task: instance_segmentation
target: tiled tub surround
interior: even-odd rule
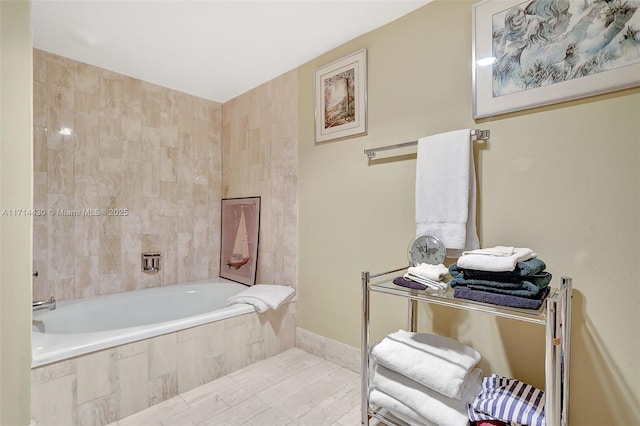
[[[64,209],[127,208],[128,216],[104,217],[51,215],[34,217],[33,268],[40,273],[33,283],[33,300],[55,297],[62,301],[210,278],[219,276],[220,198],[261,195],[262,209],[258,281],[297,286],[297,71],[291,71],[222,105],[34,49],[34,209]],[[104,424],[123,417],[176,394],[295,345],[295,302],[285,308],[260,315],[252,313],[224,321],[224,333],[216,322],[32,369],[32,415],[43,424]],[[159,274],[140,273],[140,252],[162,252],[163,266]],[[70,137],[56,133],[63,126],[75,130]],[[216,333],[226,339],[213,341],[207,336]],[[162,344],[176,348],[167,351]]]
[[[274,311],[258,314],[254,312],[223,320],[84,355],[32,369],[32,416],[36,425],[104,425],[115,421],[260,360],[265,359],[295,346],[295,301]]]
[[[35,367],[57,361],[167,333],[252,312],[254,308],[248,304],[225,305],[228,298],[246,289],[245,285],[220,278],[144,289],[134,291],[60,302],[55,310],[45,310],[34,312],[33,316],[32,351],[32,366]]]
[[[33,282],[33,298],[39,300],[54,296],[60,301],[215,277],[219,276],[220,202],[222,194],[222,105],[35,49],[34,51],[34,208],[53,211],[79,211],[83,209],[127,209],[126,216],[66,216],[62,214],[49,214],[33,218],[33,267],[39,273]],[[141,252],[161,252],[163,260],[162,270],[157,274],[143,274],[140,270]],[[62,127],[73,128],[73,135],[65,136],[57,132]]]
[[[297,178],[298,150],[298,71],[292,70],[225,103],[223,107],[222,156],[223,171],[222,178],[223,196],[226,198],[261,195],[260,244],[257,277],[259,283],[277,283],[296,287],[298,276],[298,195]]]

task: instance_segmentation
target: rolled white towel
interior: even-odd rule
[[[401,330],[390,334],[372,348],[371,357],[378,363],[450,398],[461,399],[463,395],[463,387],[468,374],[477,364],[481,357],[478,351],[454,339],[433,334],[421,333],[414,333]]]
[[[468,421],[468,404],[472,402],[480,392],[482,381],[481,377],[482,369],[474,368],[468,375],[462,388],[462,396],[460,400],[447,397],[404,376],[379,365],[375,365],[372,383],[374,388],[399,401],[421,417],[432,423],[442,426],[466,426]]]
[[[276,309],[292,297],[294,293],[294,289],[291,286],[264,284],[257,284],[226,299],[228,305],[239,303],[245,303],[253,305],[259,313],[263,313],[269,309]]]
[[[514,248],[513,254],[506,256],[501,256],[481,254],[474,254],[473,250],[459,257],[456,263],[460,268],[478,270],[482,271],[501,272],[513,271],[515,269],[517,262],[528,260],[538,255],[529,248]]]
[[[436,281],[441,281],[447,275],[449,271],[447,267],[442,264],[435,265],[424,263],[422,263],[417,266],[407,268],[409,273]]]

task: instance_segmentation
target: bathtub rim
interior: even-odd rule
[[[242,303],[231,305],[214,311],[173,320],[146,325],[102,331],[98,332],[66,334],[42,333],[32,330],[31,337],[32,344],[31,359],[31,365],[32,369],[98,351],[128,344],[166,334],[233,317],[256,312],[255,308],[251,305]],[[232,283],[244,286],[245,285],[218,277],[210,279],[172,284],[164,286],[134,290],[135,292],[156,291],[165,290],[170,287],[184,287],[200,284]],[[107,296],[124,296],[126,292],[123,292],[59,302],[59,308]]]

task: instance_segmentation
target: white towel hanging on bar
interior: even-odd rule
[[[440,239],[447,249],[447,257],[458,257],[462,251],[480,248],[475,222],[476,218],[476,183],[472,144],[470,137],[470,129],[464,129],[421,138],[418,142],[418,151],[416,169],[416,235],[429,234]]]

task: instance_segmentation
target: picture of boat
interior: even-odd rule
[[[250,258],[248,235],[244,211],[241,207],[241,214],[233,249],[231,256],[227,261],[227,265],[229,269],[233,267],[237,270],[249,262]]]
[[[221,240],[219,260],[219,272],[221,277],[250,286],[255,284],[257,275],[259,253],[260,215],[260,205],[261,197],[228,198],[221,200]]]

